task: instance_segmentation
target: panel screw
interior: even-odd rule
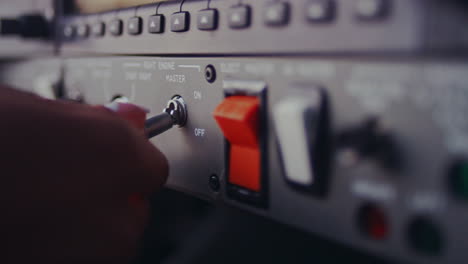
[[[208,81],[206,82],[213,83],[216,79],[216,71],[213,65],[207,65],[205,69],[205,79]]]
[[[219,177],[215,174],[214,174],[209,177],[209,185],[212,190],[216,192],[219,191],[220,187]]]

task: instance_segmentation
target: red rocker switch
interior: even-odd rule
[[[259,143],[259,121],[260,99],[256,97],[246,96],[231,96],[226,98],[222,103],[218,105],[213,114],[225,137],[230,142],[229,155],[229,169],[228,182],[235,185],[257,192],[261,191],[261,155]]]

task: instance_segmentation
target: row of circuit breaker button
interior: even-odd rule
[[[337,3],[336,0],[309,0],[305,7],[305,18],[310,23],[329,23],[333,22],[336,16]],[[368,21],[380,20],[384,18],[388,15],[390,8],[390,0],[355,0],[355,15],[359,20]],[[267,5],[263,13],[263,16],[265,25],[273,27],[284,26],[288,24],[291,10],[289,2],[272,2]],[[251,6],[244,4],[240,4],[230,8],[227,18],[229,27],[233,29],[243,29],[247,28],[251,25],[252,15]],[[196,23],[199,30],[216,30],[218,26],[219,14],[218,10],[210,8],[198,11]],[[185,11],[180,11],[172,14],[170,18],[170,30],[173,32],[184,32],[189,30],[190,26],[190,13]],[[148,32],[154,34],[163,33],[165,28],[165,16],[162,14],[156,14],[148,17]],[[63,32],[65,37],[69,38],[75,36],[75,29],[77,37],[87,37],[90,30],[88,24],[82,24],[77,26],[69,25],[65,27]],[[136,16],[130,18],[127,23],[128,34],[133,35],[141,34],[143,30],[143,18]],[[118,36],[123,33],[123,20],[116,18],[109,23],[109,31],[111,35]],[[92,35],[97,37],[104,36],[105,32],[105,26],[104,22],[97,22],[91,26],[91,31]]]

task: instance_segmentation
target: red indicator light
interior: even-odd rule
[[[389,226],[386,215],[385,215],[384,211],[376,206],[369,204],[362,207],[359,212],[359,216],[358,220],[359,222],[359,226],[363,234],[373,239],[378,240],[383,240],[388,236],[389,232]]]

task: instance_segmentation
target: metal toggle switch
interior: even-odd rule
[[[116,97],[110,104],[103,106],[116,113],[126,120],[130,122],[138,129],[143,130],[147,137],[149,139],[158,135],[170,129],[175,125],[181,127],[185,125],[187,121],[187,110],[185,102],[181,96],[176,95],[170,100],[168,102],[162,113],[146,120],[146,114],[150,111],[134,104],[129,103],[129,101],[126,97],[120,96]]]
[[[187,111],[185,103],[181,96],[174,96],[167,104],[162,113],[151,118],[145,121],[145,129],[147,137],[151,138],[160,134],[170,129],[175,125],[180,127],[184,126],[187,121]]]

